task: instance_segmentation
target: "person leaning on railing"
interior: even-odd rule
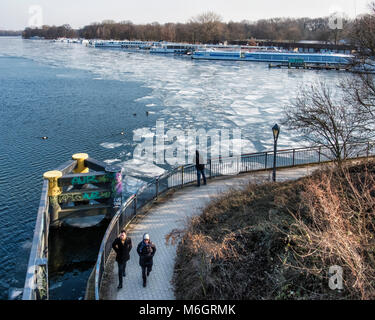
[[[118,289],[122,288],[123,281],[123,277],[127,276],[126,275],[125,268],[126,270],[126,264],[127,262],[130,258],[130,254],[129,254],[132,248],[132,243],[131,238],[126,236],[126,232],[123,228],[123,230],[121,230],[120,234],[114,241],[112,245],[112,247],[116,253],[116,260],[118,264],[118,274],[119,282]]]

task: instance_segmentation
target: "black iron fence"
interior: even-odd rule
[[[120,229],[127,225],[143,206],[157,198],[162,193],[172,188],[178,188],[196,181],[196,170],[194,165],[186,165],[177,167],[153,180],[140,188],[137,192],[126,200],[117,212],[111,221],[102,240],[95,269],[95,299],[99,301],[100,295],[101,281],[111,249],[112,243],[119,233]],[[274,151],[265,151],[267,152],[254,153],[231,157],[208,159],[206,167],[207,177],[212,178],[220,176],[228,176],[248,172],[253,172],[263,170],[273,169]],[[276,158],[276,168],[283,168],[300,166],[310,164],[317,164],[332,161],[334,156],[330,148],[322,146],[317,147],[299,148],[281,150],[277,151]],[[367,142],[365,143],[351,144],[348,149],[347,158],[357,158],[375,156],[375,142]]]

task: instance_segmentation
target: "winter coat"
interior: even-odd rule
[[[116,261],[122,263],[127,261],[130,259],[130,255],[129,254],[132,248],[132,244],[130,236],[126,238],[124,244],[122,242],[120,238],[119,237],[115,239],[112,245],[112,247],[116,253]]]
[[[139,259],[139,264],[141,267],[152,266],[153,264],[153,257],[156,251],[156,246],[150,240],[148,244],[147,244],[143,241],[142,241],[138,244],[137,251],[137,252],[140,258]]]
[[[202,156],[199,152],[196,152],[196,153],[193,160],[197,170],[204,170],[204,160]]]

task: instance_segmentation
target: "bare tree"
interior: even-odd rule
[[[347,104],[356,105],[356,108],[369,118],[374,118],[375,114],[375,87],[374,76],[370,73],[361,73],[357,74],[354,74],[350,77],[343,81],[342,80],[341,86],[342,90],[346,93],[345,97]]]
[[[100,23],[96,23],[85,26],[78,30],[71,30],[70,28],[62,27],[45,26],[44,28],[34,29],[26,28],[22,35],[26,38],[36,35],[44,37],[48,39],[65,36],[70,37],[71,35],[84,37],[88,39],[96,38],[121,40],[125,39],[134,40],[168,40],[186,42],[199,42],[214,43],[226,41],[246,41],[251,38],[275,40],[318,40],[329,41],[334,34],[336,41],[342,40],[348,38],[348,29],[354,22],[344,19],[344,29],[339,31],[328,28],[328,18],[279,18],[263,19],[253,22],[245,20],[238,22],[232,22],[224,23],[221,16],[213,12],[206,12],[192,18],[186,23],[167,23],[163,25],[155,22],[146,24],[134,24],[128,20],[124,20],[118,23],[112,20],[105,20]],[[366,21],[358,20],[358,33],[363,34],[362,39],[374,33],[366,31],[362,32],[361,22],[364,26]]]
[[[339,87],[334,92],[325,82],[320,81],[309,86],[302,87],[299,92],[296,99],[288,106],[284,108],[285,116],[283,123],[292,130],[296,130],[305,135],[306,138],[315,144],[319,144],[328,147],[332,154],[332,158],[336,160],[340,164],[343,159],[347,158],[350,154],[352,143],[362,142],[371,136],[371,130],[369,130],[369,122],[371,118],[368,113],[364,113],[362,108],[358,108],[358,104],[348,104],[348,97]]]
[[[366,72],[375,70],[375,2],[373,2],[369,5],[370,9],[370,13],[357,18],[353,23],[350,35],[352,43],[357,46],[356,59],[353,60],[353,64],[360,66],[360,71],[366,71],[354,75],[346,81],[342,83],[342,90],[346,92],[347,102],[352,105],[355,105],[365,115],[369,118],[374,118],[375,114],[375,79],[373,74]]]
[[[370,8],[371,10],[369,14],[363,15],[358,18],[354,21],[350,35],[351,42],[357,46],[357,57],[363,60],[366,60],[370,58],[374,59],[375,55],[375,2],[372,2]]]
[[[221,16],[213,12],[210,11],[199,15],[191,19],[190,22],[199,25],[200,31],[201,41],[206,43],[210,42],[214,42],[218,40],[223,31],[222,20]]]
[[[349,76],[339,84],[334,95],[325,83],[321,82],[301,89],[297,97],[290,106],[285,108],[285,124],[291,128],[305,134],[307,138],[315,143],[322,144],[330,148],[334,156],[339,162],[350,154],[350,144],[373,137],[375,129],[374,119],[375,113],[375,89],[374,74],[360,72]],[[365,64],[375,67],[375,1],[371,6],[371,12],[356,19],[351,26],[351,40],[358,47],[357,56],[353,63]]]

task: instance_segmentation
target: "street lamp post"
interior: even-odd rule
[[[275,124],[272,129],[273,133],[274,141],[274,147],[273,172],[273,180],[275,183],[276,179],[276,166],[277,148],[277,142],[280,131],[280,127],[276,124]]]

